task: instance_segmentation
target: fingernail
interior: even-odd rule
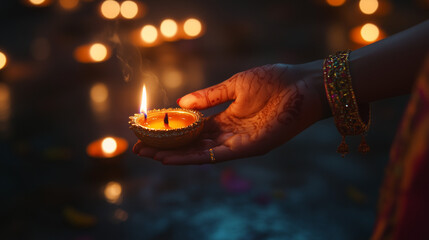
[[[178,98],[176,101],[176,102],[179,106],[179,103],[181,99],[182,98]]]

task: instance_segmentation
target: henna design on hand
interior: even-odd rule
[[[298,86],[294,83],[294,89],[292,90],[288,90],[289,93],[290,91],[290,95],[286,103],[284,104],[282,112],[280,112],[277,118],[279,122],[285,125],[289,124],[298,117],[301,111],[302,106],[304,99],[304,95],[300,94]]]
[[[226,85],[224,84],[220,84],[215,87],[211,88],[206,92],[205,96],[207,104],[207,106],[211,107],[217,105],[221,103],[226,99],[228,98],[228,89]]]

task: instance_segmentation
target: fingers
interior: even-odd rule
[[[139,139],[137,142],[133,147],[132,151],[136,154],[138,154],[141,148],[145,146],[144,145]]]
[[[216,142],[209,140],[205,140],[203,144],[204,147],[199,146],[195,148],[183,150],[162,150],[148,147],[143,145],[140,141],[134,146],[133,151],[137,154],[142,157],[149,157],[161,162],[166,165],[196,165],[201,164],[216,163],[225,161],[230,160],[235,158],[237,154],[228,147],[223,145],[216,146]],[[213,159],[210,157],[210,153],[209,149],[212,149],[214,154]]]
[[[177,103],[183,108],[196,109],[204,109],[235,99],[235,80],[236,76],[233,77],[221,83],[208,88],[204,89],[188,94],[183,97],[179,99]]]
[[[210,156],[210,152],[209,149],[199,150],[201,151],[190,152],[186,153],[178,151],[170,151],[158,152],[155,157],[155,159],[161,162],[166,165],[196,165],[201,164],[216,163],[226,161],[235,158],[235,153],[225,146],[221,145],[216,147],[212,148],[214,155],[213,160]]]

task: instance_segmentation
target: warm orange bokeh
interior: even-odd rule
[[[75,51],[74,52],[74,56],[77,61],[83,63],[89,63],[102,62],[110,58],[111,52],[110,47],[102,43],[95,43],[91,44],[88,44],[77,47]]]
[[[326,0],[327,4],[329,4],[331,6],[337,7],[342,5],[344,4],[346,0]]]

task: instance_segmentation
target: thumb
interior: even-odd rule
[[[235,79],[231,78],[219,84],[188,94],[181,98],[177,100],[178,105],[183,108],[194,109],[199,110],[209,108],[222,103],[235,99]]]

